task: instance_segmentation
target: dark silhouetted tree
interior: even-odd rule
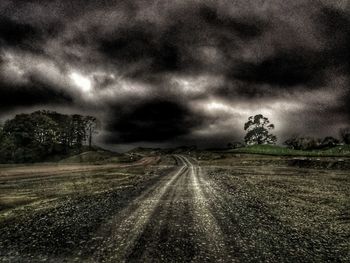
[[[42,161],[55,154],[62,155],[66,154],[71,150],[81,152],[83,148],[87,143],[91,146],[93,134],[97,132],[98,126],[98,122],[96,118],[89,116],[82,116],[77,114],[73,115],[65,115],[50,111],[37,111],[30,114],[21,114],[17,115],[12,119],[6,121],[0,129],[0,162],[31,162]]]
[[[333,137],[329,136],[325,137],[322,141],[321,146],[322,148],[327,147],[332,147],[336,146],[340,143],[339,140]]]
[[[268,132],[273,129],[274,129],[274,125],[270,123],[269,119],[260,114],[248,118],[248,122],[245,123],[244,128],[247,132],[247,133],[244,139],[246,143],[246,144],[250,145],[259,144],[275,144],[277,140],[276,136]]]
[[[348,127],[340,129],[339,134],[343,143],[348,144],[350,144],[350,127]]]
[[[93,137],[93,135],[97,133],[98,129],[100,128],[100,124],[98,120],[94,117],[90,116],[87,116],[84,118],[86,130],[88,143],[89,148],[91,149],[92,145]]]
[[[288,148],[293,149],[297,149],[299,148],[298,141],[298,135],[292,135],[292,137],[288,139],[284,142],[284,146],[285,144]]]
[[[15,150],[15,145],[13,139],[8,136],[7,135],[3,128],[3,125],[1,125],[0,128],[0,163],[3,163],[13,159]]]
[[[240,142],[232,142],[234,143],[229,143],[227,144],[227,148],[231,149],[235,149],[244,147],[244,144]]]
[[[284,142],[284,144],[288,146],[289,148],[299,150],[315,150],[335,146],[339,144],[339,140],[333,137],[329,136],[328,136],[323,139],[316,138],[310,137],[303,137],[293,136]]]

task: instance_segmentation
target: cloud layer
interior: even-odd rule
[[[164,146],[178,145],[186,143],[209,147],[225,145],[228,141],[242,140],[244,122],[250,115],[262,113],[271,119],[281,140],[295,133],[315,136],[336,135],[339,128],[348,125],[350,120],[349,98],[350,40],[350,10],[347,1],[339,1],[335,4],[319,1],[279,1],[275,0],[263,1],[165,1],[143,1],[139,0],[125,1],[26,1],[4,0],[0,5],[0,112],[3,118],[21,110],[48,108],[70,112],[81,112],[95,115],[103,121],[103,129],[99,138],[100,143],[125,147],[138,144]]]

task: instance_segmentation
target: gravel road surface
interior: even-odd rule
[[[184,155],[174,155],[175,165],[164,166],[159,173],[151,173],[147,179],[138,180],[135,184],[88,196],[70,199],[63,205],[37,211],[24,216],[5,221],[0,224],[0,262],[322,262],[345,262],[349,255],[349,243],[336,234],[328,233],[325,237],[315,232],[301,231],[281,221],[271,209],[240,186],[231,183],[232,176],[225,170],[220,172],[219,168],[200,166],[196,160]],[[248,167],[236,172],[247,175],[255,173]]]

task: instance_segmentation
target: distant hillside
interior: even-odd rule
[[[197,151],[197,147],[193,145],[189,145],[191,146],[182,146],[171,148],[151,148],[137,147],[127,152],[130,154],[142,154],[140,155],[148,154],[146,155],[153,154],[176,154],[193,152]]]
[[[156,154],[162,151],[162,149],[158,148],[148,148],[142,147],[139,147],[132,149],[126,153],[131,154],[138,154],[143,155]]]
[[[97,150],[99,151],[89,151],[85,152],[75,155],[69,157],[61,160],[60,163],[91,163],[100,162],[116,156],[121,154],[114,153],[107,151],[101,150]]]
[[[109,151],[99,148],[98,150],[88,151],[73,155],[63,159],[58,162],[63,163],[89,163],[98,164],[121,163],[127,163],[136,161],[142,158],[143,155],[139,154],[131,153],[126,153],[122,154],[114,152]]]

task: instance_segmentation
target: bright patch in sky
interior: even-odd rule
[[[216,110],[221,111],[219,110],[226,111],[231,111],[232,109],[232,108],[220,102],[211,102],[206,105],[209,111],[210,110]]]
[[[80,88],[81,91],[84,92],[90,93],[92,90],[92,84],[89,78],[84,76],[79,73],[75,72],[72,72],[69,76],[70,78],[77,87]]]

